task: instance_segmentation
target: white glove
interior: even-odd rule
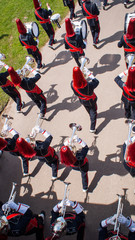
[[[75,205],[74,202],[67,199],[66,202],[66,206],[70,206],[73,207]]]
[[[6,68],[7,71],[9,67],[9,66],[5,64],[4,63],[4,67]]]
[[[89,71],[88,77],[92,80],[95,78],[93,74],[91,74],[93,73]]]
[[[11,128],[9,131],[13,136],[17,134],[19,134],[15,129]]]
[[[8,124],[4,124],[3,129],[1,130],[6,131],[10,131],[12,129]]]
[[[107,227],[107,225],[112,224],[110,225],[115,225],[116,215],[115,213],[114,215],[106,219],[101,221],[101,226],[103,227]]]
[[[25,214],[25,213],[28,209],[29,207],[30,209],[30,206],[25,204],[20,203],[19,202],[17,206],[18,206],[17,212],[18,211],[20,213]]]
[[[35,126],[34,128],[37,134],[38,133],[43,133],[41,132],[45,131],[38,126]]]
[[[118,222],[125,225],[127,228],[130,224],[130,219],[129,219],[125,217],[121,214],[120,214],[118,218]]]
[[[72,207],[78,215],[79,214],[83,211],[84,208],[77,202],[76,201]]]
[[[79,137],[76,135],[74,135],[73,138],[74,142],[79,142]]]
[[[58,212],[63,206],[64,201],[63,200],[57,204],[53,207],[53,211],[56,212]]]
[[[10,211],[10,209],[8,205],[8,203],[6,203],[2,205],[2,211],[5,212]]]
[[[65,141],[64,142],[64,146],[70,146],[71,144],[71,138],[69,138]]]
[[[51,134],[45,130],[42,130],[42,134],[43,134],[45,138],[48,138]]]
[[[16,69],[16,73],[20,76],[22,75],[22,73],[21,69],[18,69],[17,71]]]
[[[120,76],[118,77],[123,78],[125,76],[127,76],[128,72],[128,70],[126,70],[118,75]]]

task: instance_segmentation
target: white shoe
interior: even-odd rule
[[[28,176],[30,174],[28,173],[23,173],[23,176]]]
[[[88,191],[88,189],[83,189],[83,191],[84,193]]]
[[[58,178],[56,177],[52,177],[52,180],[56,180]]]
[[[90,129],[91,134],[92,133],[95,133],[96,131],[96,129],[92,130]]]
[[[40,69],[38,68],[35,70],[40,73]]]

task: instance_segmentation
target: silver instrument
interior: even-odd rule
[[[90,60],[87,58],[83,56],[82,55],[79,59],[79,61],[81,64],[80,69],[82,72],[85,78],[89,78],[88,77],[90,73],[90,71],[86,68],[86,64],[89,64]]]
[[[66,200],[67,200],[69,195],[69,191],[68,187],[71,183],[64,182],[65,186],[64,198],[63,199],[63,204],[61,212],[63,218],[64,218],[66,211]]]
[[[122,196],[120,195],[118,195],[118,202],[117,211],[115,223],[114,227],[114,231],[115,231],[118,233],[113,237],[118,237],[119,236],[120,224],[118,221],[118,218],[120,214],[122,214],[123,209]],[[119,238],[115,238],[117,239]]]
[[[57,13],[57,14],[52,15],[50,18],[50,19],[53,24],[57,24],[58,28],[62,28],[61,27],[59,23],[61,19],[60,14]]]
[[[9,136],[8,135],[8,130],[6,130],[5,131],[4,126],[8,124],[8,126],[11,126],[11,122],[9,122],[10,119],[14,119],[10,116],[8,115],[4,115],[3,113],[2,118],[5,118],[5,120],[3,128],[2,128],[0,136],[5,137]]]
[[[4,66],[8,66],[7,67],[9,66],[7,65],[2,61],[1,60],[7,59],[6,58],[5,54],[0,53],[0,71],[1,71]]]
[[[30,138],[30,143],[35,143],[35,139],[37,135],[37,134],[36,130],[35,130],[31,132],[29,136],[28,134],[29,140]],[[41,126],[43,122],[43,117],[42,119],[39,112],[38,115],[35,126],[33,129],[36,127],[41,127]]]
[[[14,202],[16,195],[16,191],[15,190],[17,183],[13,182],[12,183],[12,189],[9,197],[8,202],[12,200]],[[11,210],[8,206],[5,212],[4,211],[5,216],[9,216],[8,215]]]
[[[76,148],[74,142],[73,138],[76,132],[77,131],[81,131],[82,129],[81,125],[77,125],[76,123],[71,123],[70,122],[69,127],[73,130],[72,135],[70,139],[70,146],[73,152],[74,151],[75,151]]]
[[[26,58],[26,61],[23,67],[21,68],[23,69],[19,69],[16,71],[19,76],[22,77],[26,77],[29,73],[29,71],[27,67],[29,64],[33,64],[34,63],[34,59],[32,57],[28,56],[24,57]]]
[[[133,54],[127,54],[125,58],[126,63],[128,63],[128,68],[135,64],[135,53]]]

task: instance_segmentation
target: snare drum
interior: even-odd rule
[[[128,15],[128,12],[125,16],[124,30],[124,33],[126,33],[128,28],[129,22],[131,18],[135,18],[135,12],[133,13],[129,13]]]
[[[72,22],[75,33],[81,35],[81,36],[83,40],[87,38],[87,24],[85,20],[84,20],[79,21],[81,22],[77,21]]]
[[[35,22],[28,22],[30,23],[25,23],[26,29],[27,29],[27,33],[31,33],[33,37],[36,37],[36,39],[39,35],[39,28],[37,23]]]

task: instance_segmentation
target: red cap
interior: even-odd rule
[[[62,146],[60,150],[61,163],[66,165],[69,166],[74,164],[77,160],[75,156],[74,156],[72,152],[68,146]]]
[[[87,82],[83,75],[83,74],[79,67],[74,67],[73,70],[73,87],[76,88],[84,88],[87,84]]]
[[[66,18],[65,21],[66,35],[68,37],[72,37],[76,34],[75,33],[73,29],[73,27],[69,18]]]
[[[16,142],[16,146],[20,154],[27,158],[31,158],[35,156],[36,155],[36,151],[31,147],[31,145],[22,138],[18,138]]]
[[[14,85],[16,86],[20,84],[21,82],[21,78],[20,77],[16,72],[13,67],[9,67],[8,70],[8,72]]]
[[[126,36],[128,39],[132,39],[135,38],[135,18],[131,18],[129,22],[128,28],[127,31]]]
[[[0,150],[3,150],[7,145],[8,144],[7,141],[2,138],[0,138]]]
[[[35,9],[40,9],[41,8],[38,0],[33,0],[34,5]]]
[[[129,163],[130,162],[131,165],[135,167],[135,142],[133,143],[131,143],[127,148],[126,159]]]
[[[17,29],[18,27],[18,32],[21,34],[26,34],[27,31],[24,25],[21,21],[20,19],[16,19]]]
[[[131,91],[135,91],[135,67],[131,66],[128,70],[128,75],[126,83],[126,85],[130,92]]]

